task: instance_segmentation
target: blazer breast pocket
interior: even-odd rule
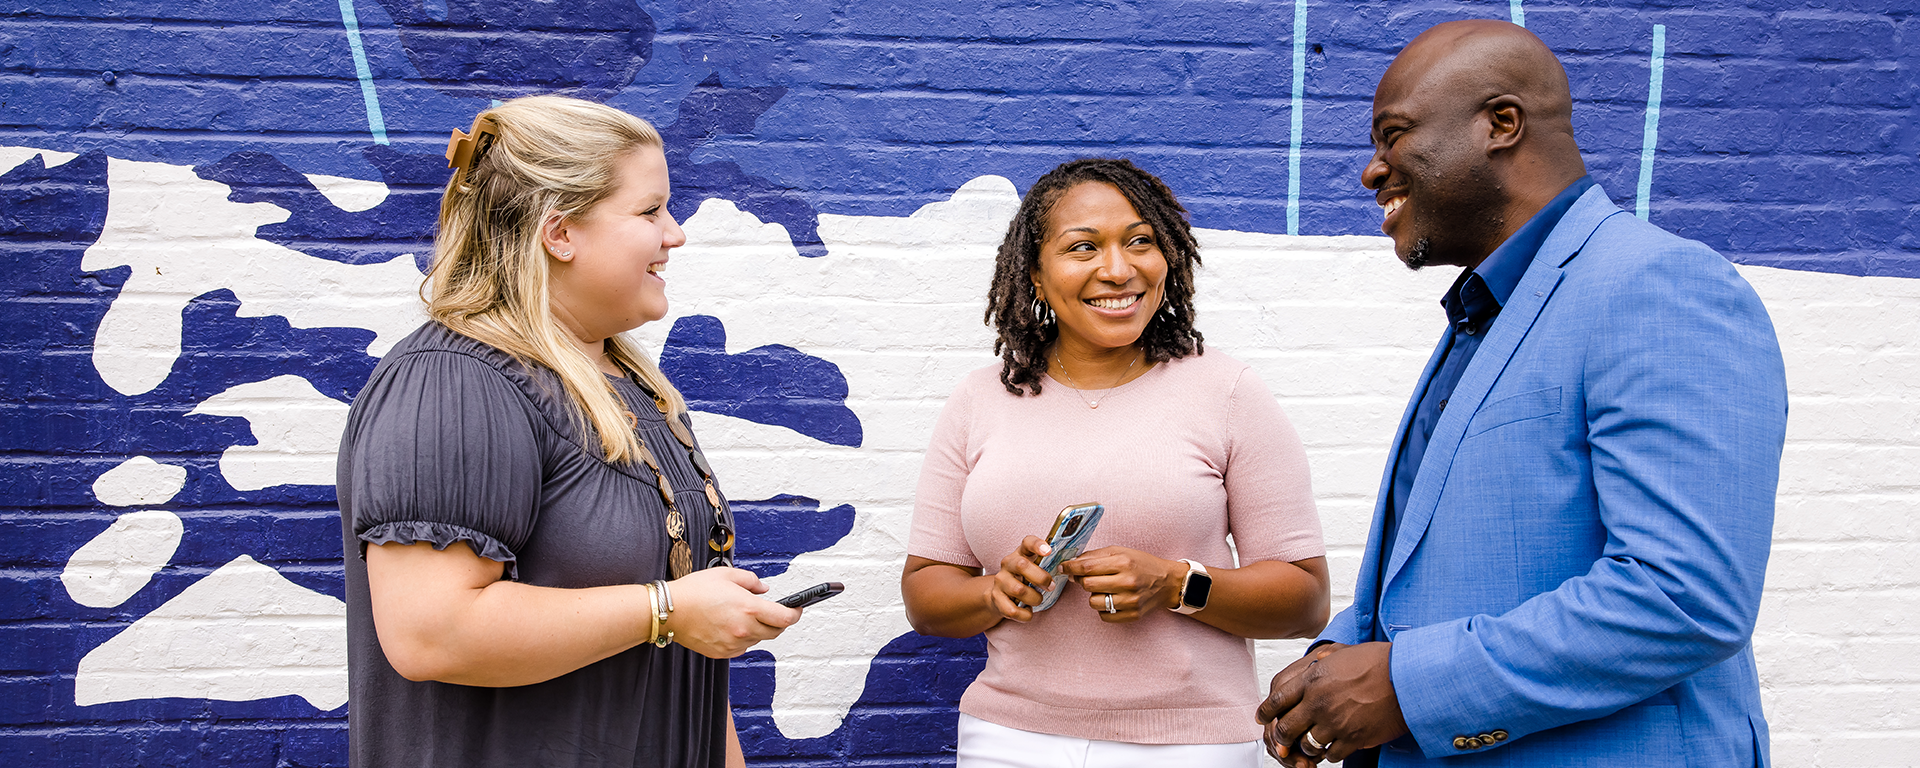
[[[1561,387],[1555,386],[1511,395],[1489,403],[1474,414],[1465,436],[1470,438],[1498,428],[1519,422],[1543,418],[1559,414],[1562,410]]]

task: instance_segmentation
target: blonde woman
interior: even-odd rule
[[[659,135],[641,119],[602,105],[555,96],[508,101],[480,114],[470,135],[456,131],[447,155],[456,169],[443,194],[433,266],[425,288],[431,320],[387,354],[354,404],[339,455],[338,482],[348,585],[352,764],[356,766],[744,766],[727,699],[727,660],[780,633],[801,614],[757,595],[766,589],[752,573],[731,567],[731,514],[691,433],[683,400],[654,364],[619,334],[666,315],[662,267],[686,237],[666,209],[670,187]]]

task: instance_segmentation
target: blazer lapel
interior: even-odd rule
[[[1376,504],[1356,586],[1354,603],[1356,628],[1363,638],[1372,633],[1378,598],[1377,586],[1386,583],[1375,576],[1380,573],[1379,560],[1392,548],[1392,542],[1384,542],[1387,507],[1390,503],[1392,486],[1401,446],[1416,414],[1418,405],[1441,361],[1447,345],[1447,335],[1443,333],[1422,372],[1391,443],[1388,458],[1376,499]]]
[[[1597,185],[1582,195],[1545,240],[1484,341],[1465,370],[1433,432],[1400,521],[1397,539],[1393,544],[1382,589],[1394,579],[1410,557],[1430,524],[1467,426],[1529,332],[1563,276],[1565,268],[1605,218],[1623,213]],[[1422,391],[1433,368],[1432,362],[1422,380]]]

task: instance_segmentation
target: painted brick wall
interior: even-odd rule
[[[851,590],[735,665],[734,699],[755,765],[950,765],[954,701],[981,665],[981,642],[920,639],[906,629],[895,586],[918,459],[944,395],[964,371],[991,362],[980,312],[993,249],[1022,188],[1060,160],[1124,154],[1166,177],[1205,231],[1199,318],[1211,344],[1257,367],[1307,440],[1341,603],[1350,593],[1387,439],[1441,320],[1433,299],[1452,275],[1398,268],[1358,181],[1373,83],[1401,44],[1430,23],[1469,16],[1520,19],[1563,55],[1575,87],[1577,131],[1595,176],[1622,206],[1727,253],[1767,301],[1787,356],[1793,409],[1768,590],[1755,642],[1780,765],[1914,765],[1920,747],[1920,369],[1920,21],[1910,3],[1735,0],[1696,2],[1073,2],[584,0],[549,4],[431,0],[153,0],[10,2],[0,28],[0,515],[0,762],[9,765],[326,766],[344,763],[344,641],[332,450],[347,406],[380,355],[421,320],[414,293],[433,218],[446,134],[492,99],[559,90],[611,102],[661,126],[690,243],[671,268],[673,315],[637,332],[695,404],[698,429],[741,516],[744,562],[784,590],[834,578]],[[1262,668],[1277,670],[1301,643],[1260,643]]]

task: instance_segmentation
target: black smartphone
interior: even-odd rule
[[[843,584],[836,582],[826,582],[818,584],[782,598],[775,601],[787,607],[799,609],[807,607],[825,600],[841,593],[844,589]]]

